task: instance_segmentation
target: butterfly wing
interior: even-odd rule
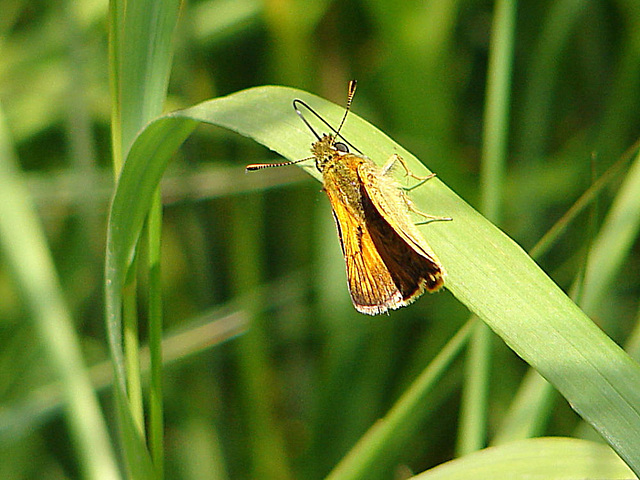
[[[444,283],[444,272],[438,260],[410,218],[404,194],[393,180],[380,171],[373,163],[363,162],[358,168],[358,174],[364,190],[363,201],[363,209],[372,233],[372,240],[402,294],[404,305],[410,303],[426,290],[432,292],[439,290]]]
[[[353,304],[359,312],[371,315],[377,315],[404,305],[402,293],[398,289],[372,238],[370,230],[341,196],[337,189],[325,188],[331,204],[346,265],[348,284]]]

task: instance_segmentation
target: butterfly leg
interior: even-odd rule
[[[405,175],[420,181],[417,184],[410,187],[401,187],[401,195],[407,206],[410,211],[419,215],[425,218],[425,221],[416,223],[416,225],[422,225],[438,221],[451,221],[453,218],[431,215],[420,211],[406,194],[408,192],[424,184],[428,180],[436,176],[436,174],[432,173],[423,177],[413,174],[404,160],[399,154],[393,154],[382,168],[382,173],[386,175],[392,170],[396,163],[400,163],[405,171]]]
[[[413,201],[408,197],[404,191],[400,193],[402,193],[402,197],[406,204],[408,209],[412,212],[425,218],[425,221],[419,222],[415,225],[424,225],[432,222],[441,221],[450,221],[454,220],[450,217],[437,216],[424,213],[416,207]]]
[[[410,211],[425,218],[425,220],[421,222],[416,223],[416,225],[423,225],[434,222],[441,221],[450,221],[454,220],[450,217],[438,216],[427,214],[419,210],[411,200],[404,194],[404,198],[408,208]]]
[[[424,177],[415,175],[408,167],[405,161],[401,156],[397,154],[393,154],[385,164],[382,168],[383,174],[388,174],[396,164],[396,163],[400,163],[405,171],[405,176],[409,176],[419,181],[418,183],[410,187],[403,187],[403,190],[410,191],[423,185],[428,180],[436,176],[436,174],[432,173]]]

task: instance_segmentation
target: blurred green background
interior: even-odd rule
[[[163,280],[168,363],[165,374],[166,478],[251,478],[257,451],[274,442],[287,452],[286,458],[272,458],[295,478],[323,478],[377,419],[383,415],[469,315],[447,292],[422,298],[411,307],[375,319],[359,315],[352,309],[344,277],[344,267],[328,204],[318,183],[294,167],[245,175],[245,164],[279,160],[254,142],[214,127],[200,127],[181,149],[164,181]],[[352,109],[411,151],[472,206],[480,204],[479,178],[485,87],[493,3],[486,1],[290,1],[216,0],[184,3],[175,39],[176,47],[167,111],[257,85],[274,84],[295,86],[343,104],[349,78],[360,82]],[[110,427],[114,429],[102,296],[106,216],[114,183],[110,162],[110,105],[107,54],[107,3],[89,0],[60,2],[2,0],[0,20],[0,104],[26,182],[37,208],[75,325]],[[539,0],[518,4],[503,230],[528,250],[585,190],[635,142],[640,132],[640,4],[634,1]],[[0,256],[0,478],[79,478],[80,472],[61,409],[59,392],[12,276]],[[439,385],[426,423],[403,450],[402,461],[390,471],[421,471],[453,457],[464,363],[460,361]],[[615,181],[589,213],[582,216],[538,263],[567,291],[582,268],[590,242],[615,192]],[[624,343],[636,320],[640,287],[640,252],[636,246],[595,319],[618,343]],[[490,400],[489,431],[501,421],[527,366],[496,341]],[[571,434],[579,418],[558,398],[543,434]],[[269,425],[256,424],[260,405],[275,409]],[[231,339],[223,343],[214,328],[221,317]],[[251,317],[252,340],[241,334],[249,323],[248,309],[261,313]],[[264,382],[270,389],[255,391],[255,385]]]

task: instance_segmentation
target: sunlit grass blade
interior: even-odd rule
[[[112,1],[110,7],[111,22],[110,29],[110,63],[112,82],[112,94],[114,102],[114,127],[119,132],[118,143],[114,140],[114,147],[117,151],[116,159],[126,154],[139,130],[149,121],[161,113],[164,104],[173,53],[173,35],[179,12],[180,0],[155,1],[151,0],[140,0],[133,2]],[[119,172],[121,165],[116,162],[114,171]]]
[[[513,350],[535,368],[562,393],[576,411],[599,431],[633,469],[640,469],[640,367],[595,325],[554,283],[518,245],[469,206],[436,178],[413,192],[412,197],[418,208],[436,215],[449,215],[454,221],[427,225],[421,230],[448,271],[446,288],[494,330]],[[107,299],[110,315],[118,315],[116,287],[121,285],[154,190],[172,153],[200,121],[229,128],[252,138],[290,159],[305,157],[311,139],[291,109],[291,102],[296,97],[306,101],[333,123],[342,116],[342,108],[304,92],[282,87],[261,87],[244,91],[165,116],[149,125],[136,140],[121,176],[111,210],[108,241],[107,278],[110,286]],[[383,163],[392,152],[403,155],[414,174],[423,175],[429,172],[417,159],[378,130],[352,114],[342,132],[352,142],[362,146],[364,152],[376,162]],[[439,179],[446,179],[446,172],[440,172]]]
[[[583,440],[558,437],[544,437],[515,442],[499,447],[491,447],[441,465],[412,478],[416,480],[467,480],[471,477],[475,480],[506,480],[530,478],[569,480],[580,478],[630,479],[634,476],[630,470],[610,448],[604,445]]]
[[[623,259],[628,252],[633,239],[637,237],[640,218],[637,195],[638,188],[638,156],[634,167],[629,171],[630,175],[623,181],[623,186],[618,193],[601,231],[597,236],[590,252],[586,268],[594,276],[585,280],[584,291],[580,300],[581,307],[589,314],[594,315],[593,306],[598,307],[606,291],[611,285],[615,275],[621,268]],[[492,443],[500,444],[510,440],[523,438],[538,431],[545,416],[550,410],[554,390],[540,375],[530,373],[526,376],[516,397]],[[580,212],[589,205],[606,186],[619,177],[638,147],[638,141],[590,187],[536,245],[532,250],[532,256],[542,255],[551,245],[557,237]]]

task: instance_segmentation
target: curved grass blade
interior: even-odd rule
[[[424,226],[421,230],[448,271],[447,289],[491,327],[513,350],[535,368],[562,393],[576,411],[595,428],[637,473],[640,469],[640,367],[593,323],[535,263],[518,245],[468,205],[436,178],[410,194],[418,208],[431,214],[452,217],[455,221]],[[307,157],[311,138],[292,110],[291,101],[297,97],[312,105],[331,122],[336,123],[343,113],[342,108],[304,92],[284,87],[258,87],[217,99],[162,117],[148,125],[135,141],[119,180],[110,215],[107,252],[107,304],[111,342],[119,342],[119,292],[154,191],[171,155],[199,122],[210,123],[230,129],[252,138],[289,159]],[[417,159],[381,132],[355,115],[351,115],[342,131],[347,139],[380,165],[394,152],[402,155],[416,176],[430,173]],[[311,164],[306,169],[317,177]]]

